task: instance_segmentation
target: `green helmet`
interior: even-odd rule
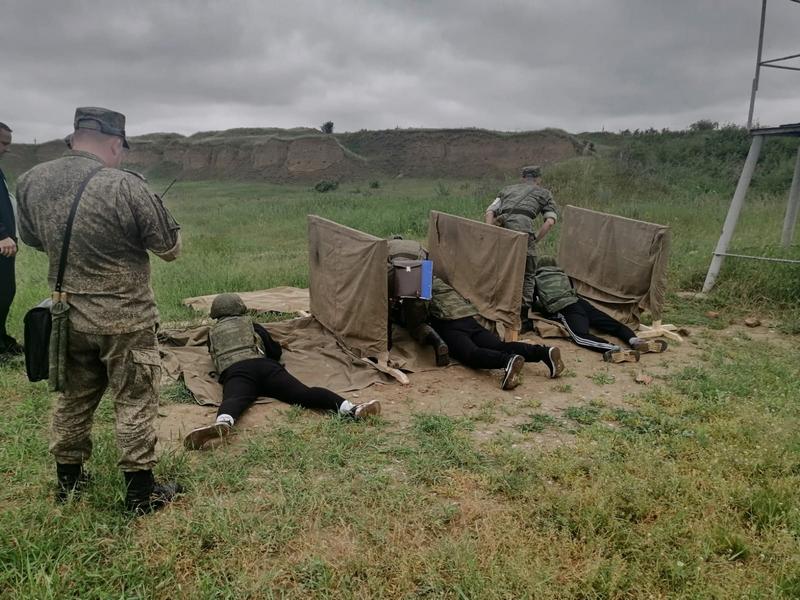
[[[541,167],[537,165],[533,165],[531,166],[526,166],[521,169],[521,176],[524,178],[537,178],[541,176]]]
[[[555,258],[551,256],[542,256],[537,259],[536,264],[537,268],[540,267],[558,267],[557,262]]]
[[[216,296],[212,303],[210,311],[210,317],[215,319],[224,317],[244,315],[248,311],[244,302],[238,294],[230,293],[224,293]]]

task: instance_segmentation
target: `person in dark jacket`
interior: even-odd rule
[[[2,170],[0,170],[0,357],[20,354],[24,351],[20,344],[7,331],[7,318],[16,292],[15,275],[15,258],[18,250],[17,243],[16,220],[11,196]],[[0,158],[8,150],[12,141],[12,130],[4,123],[0,122]]]
[[[282,353],[281,347],[260,324],[255,323],[246,315],[247,309],[241,297],[236,294],[219,294],[213,301],[210,316],[217,320],[209,331],[209,350],[223,388],[223,397],[215,423],[192,430],[183,441],[186,450],[198,450],[211,440],[226,437],[242,414],[261,396],[271,397],[284,402],[314,409],[328,410],[357,419],[380,414],[381,405],[377,399],[361,404],[353,404],[332,391],[321,387],[308,387],[291,375],[279,361]]]

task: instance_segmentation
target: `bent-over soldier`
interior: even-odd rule
[[[531,331],[532,325],[529,316],[529,310],[532,306],[534,290],[534,274],[536,266],[536,243],[544,238],[557,220],[557,206],[550,191],[541,186],[541,168],[537,166],[526,166],[521,169],[522,182],[507,186],[500,191],[497,197],[487,208],[485,214],[485,222],[516,231],[528,234],[528,245],[523,285],[521,314],[522,320],[522,332]],[[544,222],[536,233],[533,228],[533,222],[540,214]]]
[[[68,214],[80,186],[86,182],[75,217],[63,285],[70,307],[65,389],[56,402],[53,416],[50,449],[57,462],[58,499],[63,500],[89,482],[83,466],[92,453],[91,428],[94,413],[107,387],[114,393],[117,444],[120,452],[119,465],[126,481],[126,508],[142,514],[160,508],[181,491],[177,483],[155,484],[152,470],[156,462],[156,421],[161,368],[156,333],[159,318],[151,282],[148,250],[167,262],[176,259],[181,249],[180,227],[140,175],[119,169],[128,147],[124,115],[104,108],[84,107],[76,109],[71,149],[60,158],[37,165],[20,177],[17,189],[20,219],[20,236],[24,243],[48,254],[50,289],[55,283]]]

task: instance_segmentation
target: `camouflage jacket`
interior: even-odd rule
[[[546,189],[527,182],[523,182],[505,187],[500,192],[498,196],[499,203],[495,211],[497,224],[511,230],[527,233],[534,233],[533,221],[539,214],[545,219],[550,218],[557,220],[557,206],[550,191]]]
[[[89,182],[81,198],[74,222],[63,286],[68,295],[71,328],[80,332],[106,335],[132,332],[152,326],[159,320],[150,279],[149,249],[164,260],[174,260],[180,251],[180,228],[157,196],[151,193],[141,177],[119,169],[103,168]],[[47,254],[49,259],[49,284],[54,289],[67,217],[78,186],[93,169],[102,166],[100,159],[88,152],[70,151],[60,158],[37,165],[22,175],[18,180],[19,232],[23,242]]]
[[[442,320],[453,320],[466,317],[474,316],[478,314],[477,309],[454,289],[437,277],[434,277],[433,283],[432,298],[430,302],[430,314],[432,318]]]

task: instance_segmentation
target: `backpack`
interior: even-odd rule
[[[535,292],[546,313],[557,313],[567,306],[577,302],[578,297],[567,275],[559,268],[555,266],[543,266],[536,269],[534,274]]]

